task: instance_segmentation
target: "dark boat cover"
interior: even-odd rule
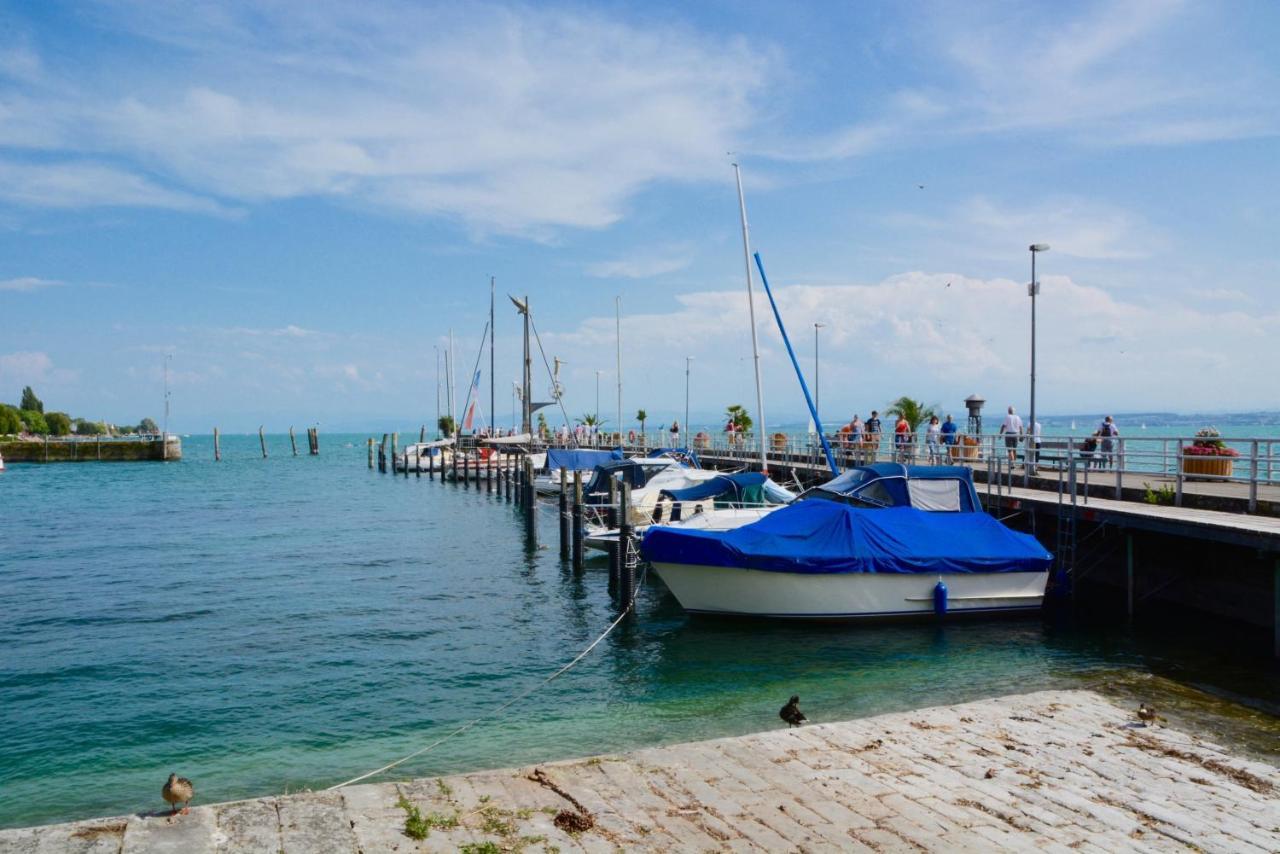
[[[662,490],[662,495],[677,501],[698,501],[710,498],[722,498],[732,501],[742,501],[748,490],[755,489],[756,493],[761,493],[767,476],[761,473],[746,472],[723,475],[680,489]]]
[[[728,531],[692,530],[655,526],[647,530],[640,547],[643,558],[651,562],[729,567],[793,573],[988,573],[1048,571],[1053,557],[1031,536],[1013,531],[986,513],[936,513],[908,507],[862,508],[834,501],[808,500],[780,508],[759,521]]]
[[[563,469],[569,471],[593,471],[596,466],[600,464],[623,459],[621,449],[609,450],[581,449],[554,449],[547,450],[546,469],[552,471]]]

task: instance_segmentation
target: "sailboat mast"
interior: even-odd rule
[[[495,317],[495,277],[491,276],[490,330],[490,414],[493,420],[491,434],[497,435],[497,421],[495,387],[495,340],[496,336]]]
[[[436,352],[436,404],[435,409],[437,438],[439,437],[441,408],[441,357],[439,345],[435,345],[434,348]]]
[[[523,365],[522,388],[522,432],[532,435],[532,406],[530,333],[529,298],[526,294],[524,302],[523,321]]]
[[[621,298],[619,294],[615,299],[616,333],[616,360],[617,382],[617,429],[621,440],[623,427],[622,412],[622,363],[620,313],[620,306]]]
[[[756,324],[754,312],[754,300],[752,278],[752,268],[747,217],[739,164],[733,162],[740,206],[740,213],[750,321],[759,427],[760,461],[762,473],[768,473],[765,417]]]
[[[448,379],[448,396],[450,416],[452,420],[451,436],[456,437],[458,433],[458,422],[456,408],[456,386],[454,344],[453,331],[449,329],[449,346],[447,363]]]

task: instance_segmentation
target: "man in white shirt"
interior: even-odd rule
[[[1005,443],[1010,464],[1015,463],[1016,452],[1023,426],[1021,418],[1017,415],[1014,407],[1010,404],[999,431],[1004,437]]]

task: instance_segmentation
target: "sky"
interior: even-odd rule
[[[907,395],[961,414],[966,395],[984,395],[992,411],[1029,404],[1031,242],[1051,246],[1037,257],[1037,410],[1042,413],[1280,409],[1280,50],[1280,5],[1273,2],[966,3],[411,3],[392,0],[216,3],[0,2],[0,400],[14,403],[30,383],[50,409],[123,423],[162,417],[166,364],[173,430],[406,429],[435,420],[439,355],[453,334],[458,396],[464,398],[497,280],[497,424],[509,427],[520,345],[519,319],[505,295],[528,296],[546,359],[561,358],[564,410],[573,418],[595,411],[617,424],[616,308],[621,307],[623,423],[645,408],[652,427],[684,414],[686,367],[694,423],[708,423],[732,403],[756,412],[746,278],[733,166],[741,164],[752,248],[760,253],[807,381],[813,384],[816,322],[821,418],[837,422]],[[806,406],[756,275],[754,283],[767,420],[801,422]],[[535,355],[535,393],[544,399],[551,382]]]

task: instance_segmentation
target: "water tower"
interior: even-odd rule
[[[982,419],[981,410],[986,401],[976,394],[972,394],[964,400],[968,413],[968,420],[967,433],[971,436],[980,436],[982,432]]]

